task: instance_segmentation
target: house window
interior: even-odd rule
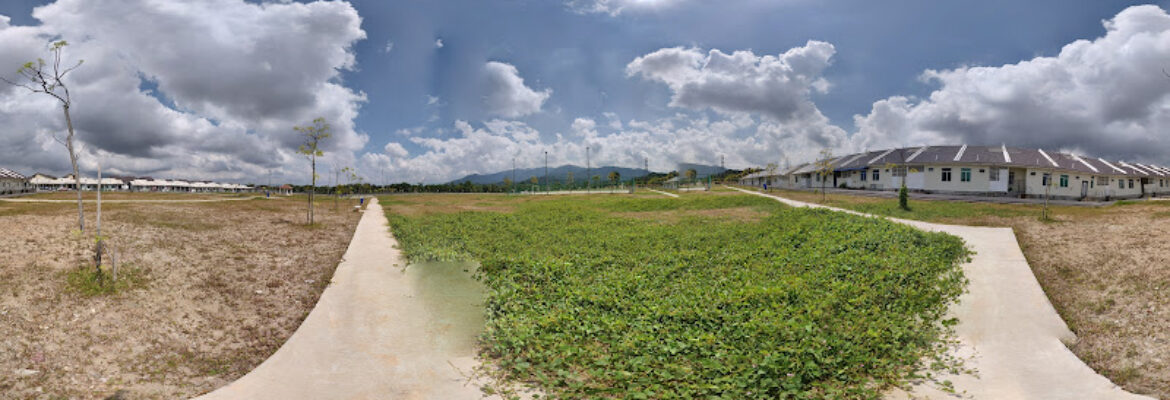
[[[878,181],[880,176],[879,174],[879,170],[877,169],[876,169],[872,171],[872,180],[877,181]]]
[[[985,171],[984,169],[980,169],[979,172],[980,173],[984,173]]]
[[[944,182],[949,182],[953,179],[952,178],[951,168],[941,168],[941,181]]]
[[[1109,182],[1109,178],[1107,177],[1097,177],[1097,184],[1104,186],[1108,186]]]
[[[893,176],[896,177],[905,177],[906,175],[906,167],[898,167],[893,169]]]
[[[1061,175],[1060,178],[1060,187],[1065,188],[1067,188],[1069,184],[1069,176],[1067,175]]]
[[[1042,176],[1042,185],[1045,186],[1049,186],[1050,184],[1050,174],[1045,172]]]
[[[860,180],[862,181],[866,181],[867,179],[867,174],[865,170],[861,170],[863,171],[860,171]]]
[[[969,168],[961,168],[960,174],[960,178],[962,182],[970,182],[971,180],[971,169]]]
[[[992,181],[999,181],[1000,179],[1000,169],[996,169],[992,168],[994,169],[990,169],[989,176],[989,180]]]
[[[1133,179],[1129,179],[1128,181],[1128,185],[1130,189],[1133,189],[1134,187],[1134,181]]]
[[[1118,181],[1119,189],[1123,189],[1125,188],[1125,184],[1124,179],[1119,179]]]

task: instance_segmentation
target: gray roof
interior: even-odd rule
[[[924,165],[929,164],[963,164],[1031,168],[1046,168],[1090,175],[1119,175],[1141,177],[1170,177],[1170,169],[1158,165],[1120,161],[1110,161],[1095,157],[1065,153],[1053,150],[1033,149],[999,146],[948,145],[944,146],[925,146],[889,149],[844,155],[832,159],[831,163],[835,171],[844,171],[880,167],[890,164]],[[812,173],[817,169],[815,163],[808,163],[796,167],[782,173],[782,175]]]
[[[14,171],[4,168],[0,168],[0,178],[16,179],[23,180],[27,180],[26,177]]]

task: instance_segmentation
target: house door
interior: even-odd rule
[[[1089,181],[1082,181],[1081,190],[1081,197],[1082,199],[1087,197],[1088,193],[1089,185]]]

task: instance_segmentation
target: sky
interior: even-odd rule
[[[308,183],[309,162],[295,151],[305,141],[293,128],[323,116],[333,133],[324,143],[321,176],[330,184],[333,170],[354,167],[365,182],[444,182],[470,174],[543,165],[546,151],[551,165],[593,163],[670,171],[679,163],[725,164],[729,169],[812,161],[823,149],[836,154],[901,146],[963,144],[1033,147],[1129,161],[1170,164],[1170,24],[1170,2],[1087,1],[930,1],[694,0],[302,1],[8,0],[0,4],[0,77],[20,83],[16,70],[30,60],[50,57],[48,43],[67,39],[62,65],[83,64],[66,76],[83,171],[91,176],[99,163],[108,174],[251,183]],[[58,139],[66,130],[60,105],[54,98],[0,83],[0,166],[23,172],[68,173],[68,154]]]

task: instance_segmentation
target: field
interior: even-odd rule
[[[609,196],[486,196],[464,195],[393,196],[381,198],[395,235],[412,263],[433,260],[474,260],[481,264],[477,275],[487,288],[486,332],[483,336],[481,354],[498,366],[504,379],[526,382],[560,398],[878,398],[890,386],[901,385],[939,355],[949,328],[942,315],[966,284],[958,264],[967,256],[961,241],[948,235],[927,233],[879,220],[823,211],[789,208],[764,198],[719,191],[718,195],[695,193],[680,198]]]
[[[147,200],[213,200],[247,198],[259,196],[263,197],[264,193],[184,193],[150,192],[135,193],[119,192],[102,192],[102,201],[109,200],[119,201],[126,200],[132,200],[136,201]],[[39,193],[16,197],[16,199],[57,200],[76,201],[76,192],[48,192],[46,193]],[[87,201],[96,200],[97,192],[83,192],[83,199]]]
[[[346,247],[358,218],[356,212],[334,211],[330,200],[319,202],[318,224],[308,228],[304,223],[304,198],[278,198],[200,203],[104,203],[102,234],[118,252],[121,277],[116,294],[95,285],[78,266],[87,264],[93,239],[77,236],[76,204],[0,202],[0,226],[4,226],[0,263],[0,395],[5,398],[57,398],[102,399],[124,389],[126,399],[167,399],[189,397],[217,388],[243,375],[273,353],[293,332],[315,304]],[[159,199],[159,194],[122,194],[103,198]],[[86,203],[87,228],[94,228],[94,204]]]
[[[1053,222],[1040,222],[1041,206],[911,200],[911,211],[899,210],[896,199],[829,194],[824,204],[881,215],[954,224],[1012,227],[1035,274],[1052,303],[1079,339],[1071,349],[1092,368],[1129,391],[1170,399],[1170,290],[1170,201],[1130,201],[1104,207],[1050,206]],[[777,194],[796,200],[821,203],[821,195],[802,191],[773,191]]]

